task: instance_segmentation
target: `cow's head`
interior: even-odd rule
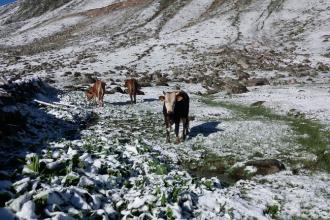
[[[163,96],[159,96],[159,99],[164,102],[166,109],[167,113],[170,114],[174,112],[174,110],[176,102],[179,102],[183,100],[183,98],[179,91],[174,91],[172,92],[163,92],[164,94]]]
[[[94,96],[92,91],[90,90],[89,90],[85,92],[86,98],[89,102]]]

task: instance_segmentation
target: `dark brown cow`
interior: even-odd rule
[[[127,87],[127,93],[129,94],[131,102],[131,104],[136,103],[136,95],[139,94],[139,86],[137,80],[132,78],[133,79],[129,79],[125,80],[125,87]]]
[[[180,143],[179,132],[180,121],[182,121],[183,125],[182,136],[182,140],[184,141],[188,132],[189,126],[189,97],[187,93],[181,90],[180,91],[164,92],[164,96],[160,96],[159,99],[164,102],[163,108],[163,112],[166,126],[166,131],[167,133],[166,140],[169,144],[170,140],[170,135],[171,125],[175,124],[176,143]]]
[[[93,85],[93,86],[89,88],[89,90],[85,92],[88,102],[89,101],[93,99],[94,101],[98,102],[99,106],[103,106],[103,99],[105,92],[105,87],[106,83],[100,80],[96,80],[96,81]]]

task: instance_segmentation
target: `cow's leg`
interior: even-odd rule
[[[186,137],[188,135],[189,131],[189,124],[190,126],[189,116],[187,116],[186,121]]]
[[[136,105],[136,93],[134,93],[134,102]]]
[[[187,131],[187,118],[183,118],[181,119],[183,124],[182,135],[182,140],[184,141],[186,139]]]
[[[131,102],[129,103],[133,104],[133,97],[131,93],[130,94],[130,98]]]
[[[101,96],[99,99],[99,106],[102,107],[103,107],[103,98]]]
[[[169,143],[170,143],[170,138],[171,124],[169,119],[165,116],[166,131],[166,142]]]
[[[175,123],[175,128],[176,142],[177,144],[180,143],[179,133],[180,121],[181,120],[176,120]]]
[[[98,90],[97,98],[98,100],[99,107],[103,106],[102,95],[102,91],[100,90]]]
[[[104,105],[104,93],[102,93],[101,98],[102,108]]]

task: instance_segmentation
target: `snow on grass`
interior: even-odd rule
[[[118,2],[122,2],[122,0],[91,0],[87,1],[80,1],[76,7],[74,8],[74,12],[79,12],[86,11],[92,9],[105,7]]]
[[[81,17],[74,17],[66,18],[48,23],[45,24],[45,23],[35,28],[31,29],[27,30],[29,31],[19,32],[14,33],[9,37],[0,39],[0,44],[13,46],[18,45],[22,45],[26,44],[31,43],[36,40],[41,38],[53,35],[56,33],[63,31],[68,28],[79,23],[79,22],[83,20],[83,17],[79,16]]]
[[[193,26],[189,27],[170,33],[162,35],[161,40],[166,42],[177,43],[175,44],[186,42],[192,42],[203,51],[208,47],[215,46],[215,45],[219,46],[227,44],[233,41],[237,36],[237,32],[236,28],[232,24],[231,18],[235,14],[229,13],[227,14],[200,22]]]
[[[164,25],[160,34],[163,35],[180,29],[196,19],[197,18],[203,14],[208,7],[212,4],[213,0],[205,0],[203,1],[193,0],[185,6],[171,19]]]
[[[290,135],[289,127],[283,124],[283,125],[271,122],[253,121],[233,121],[231,120],[222,122],[220,118],[217,126],[213,128],[208,128],[206,122],[193,122],[191,126],[192,131],[199,126],[202,130],[205,125],[204,132],[210,133],[202,141],[203,146],[222,156],[229,156],[227,155],[235,156],[245,161],[257,155],[262,155],[263,158],[277,158],[285,152],[290,152],[293,146],[284,139]]]
[[[287,126],[275,122],[242,120],[231,112],[227,115],[222,107],[208,106],[199,101],[199,96],[191,94],[203,89],[200,85],[182,84],[178,85],[190,94],[192,114],[198,116],[191,125],[191,129],[204,123],[203,119],[207,119],[214,114],[211,122],[218,119],[221,123],[214,128],[219,129],[206,137],[195,137],[192,131],[192,137],[183,144],[177,145],[165,143],[162,110],[162,103],[156,98],[165,90],[171,90],[176,85],[171,83],[170,87],[148,87],[142,89],[147,95],[138,97],[138,103],[134,105],[127,104],[128,95],[120,94],[105,95],[105,107],[99,108],[85,103],[83,92],[72,92],[61,94],[61,103],[78,105],[76,109],[47,109],[50,113],[62,119],[71,118],[80,111],[94,111],[101,119],[81,132],[82,137],[73,141],[60,140],[50,143],[47,149],[42,150],[40,157],[50,170],[47,172],[60,172],[51,166],[57,160],[57,168],[64,164],[60,175],[39,174],[45,178],[38,179],[26,173],[23,177],[29,176],[31,182],[42,182],[35,191],[29,191],[24,187],[19,188],[22,196],[7,203],[18,216],[25,214],[32,218],[41,211],[48,216],[59,214],[50,203],[56,203],[63,215],[78,213],[86,217],[93,213],[100,216],[114,214],[124,217],[149,215],[159,219],[164,214],[181,218],[214,219],[225,218],[249,218],[267,219],[274,215],[282,217],[296,216],[329,217],[328,203],[321,204],[326,198],[329,179],[327,174],[316,174],[312,176],[305,174],[293,175],[288,171],[265,177],[258,176],[250,180],[240,181],[227,188],[221,188],[221,179],[213,178],[193,178],[176,163],[185,153],[188,158],[199,159],[192,145],[200,141],[212,151],[223,152],[230,151],[243,161],[255,151],[262,152],[268,157],[274,155],[285,146],[280,139],[287,134]],[[34,213],[34,204],[43,207]],[[18,180],[14,185],[22,185],[23,180]],[[103,209],[104,212],[95,213],[94,209]],[[307,198],[299,198],[306,192]],[[42,201],[46,194],[49,200]]]
[[[279,87],[271,86],[256,87],[249,90],[252,90],[248,93],[233,96],[232,98],[226,98],[226,100],[230,100],[241,103],[251,104],[257,101],[265,101],[264,105],[273,109],[277,112],[283,114],[287,114],[291,109],[295,109],[302,113],[306,114],[307,117],[317,119],[325,123],[330,123],[330,108],[329,87],[326,85],[313,86],[308,85],[304,86],[283,86]]]
[[[299,216],[303,218],[320,218],[325,219],[329,218],[330,213],[329,204],[330,204],[328,200],[324,200],[329,192],[328,185],[330,180],[328,174],[314,174],[310,176],[302,175],[293,175],[289,172],[283,172],[263,177],[258,177],[250,181],[238,181],[233,189],[228,189],[227,195],[229,195],[235,191],[239,193],[241,198],[250,203],[253,207],[260,206],[266,213],[270,206],[274,205],[278,206],[278,210],[274,213],[267,213],[272,217],[286,218],[290,217]],[[259,182],[263,184],[255,184]]]

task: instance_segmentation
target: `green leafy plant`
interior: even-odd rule
[[[166,193],[163,193],[161,199],[161,206],[165,207],[164,206],[166,205],[167,200],[165,194]]]
[[[274,205],[269,205],[267,206],[265,211],[264,211],[265,213],[270,215],[272,218],[276,218],[278,214],[279,210],[279,206],[276,204],[272,204]]]
[[[167,219],[171,220],[176,219],[174,217],[173,210],[172,209],[168,207],[166,211],[166,213]]]
[[[31,170],[36,173],[39,173],[40,169],[40,167],[39,156],[37,155],[35,155],[30,158],[30,162],[31,163],[27,164],[27,167]]]

